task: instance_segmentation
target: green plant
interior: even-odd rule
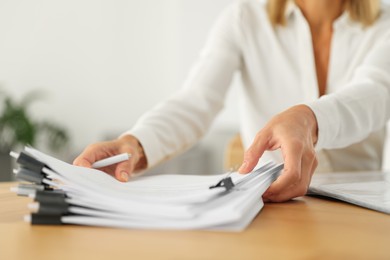
[[[28,112],[29,107],[31,103],[42,97],[42,93],[38,91],[29,92],[20,102],[17,102],[10,97],[5,91],[0,90],[0,151],[7,152],[16,147],[23,145],[28,145],[35,146],[38,140],[43,140],[49,149],[55,151],[59,151],[59,149],[68,143],[69,137],[66,130],[62,127],[50,121],[37,121],[32,118]]]

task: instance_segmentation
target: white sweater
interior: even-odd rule
[[[208,129],[213,120],[224,105],[225,97],[234,73],[240,72],[242,80],[242,87],[237,98],[240,109],[240,125],[242,139],[245,147],[250,145],[255,135],[267,122],[271,117],[296,104],[307,104],[312,108],[318,121],[319,137],[316,146],[319,156],[319,170],[327,171],[380,169],[381,165],[385,125],[390,116],[390,11],[383,7],[380,18],[373,26],[365,28],[359,23],[351,21],[347,13],[342,14],[334,23],[334,30],[331,45],[327,84],[327,94],[319,98],[318,87],[310,29],[299,8],[291,1],[286,10],[287,26],[272,27],[267,16],[264,2],[257,0],[235,2],[222,13],[210,34],[209,39],[183,88],[170,98],[164,101],[140,118],[136,125],[124,134],[131,134],[137,137],[143,146],[150,167],[177,154],[197,142]],[[269,152],[262,156],[261,161],[272,160],[281,160],[279,152]]]

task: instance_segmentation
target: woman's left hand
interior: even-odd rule
[[[280,148],[284,159],[284,168],[282,173],[263,195],[264,201],[280,202],[289,200],[293,198],[305,195],[308,189],[313,174],[318,164],[314,147],[317,140],[317,134],[318,128],[316,118],[313,112],[308,106],[302,105],[297,105],[279,114],[270,120],[264,128],[258,132],[252,144],[245,153],[243,163],[238,171],[241,173],[248,173],[252,171],[257,164],[259,159],[266,150],[275,150]]]

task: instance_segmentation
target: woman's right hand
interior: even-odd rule
[[[147,165],[147,161],[141,145],[136,137],[129,135],[125,135],[118,139],[110,141],[101,142],[89,145],[84,150],[73,162],[73,165],[91,168],[93,163],[102,159],[123,153],[128,153],[132,155],[128,160],[112,165],[101,168],[99,169],[113,176],[118,180],[123,182],[127,182],[135,171],[145,169]]]

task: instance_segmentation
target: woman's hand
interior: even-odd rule
[[[304,105],[297,105],[279,114],[270,120],[262,130],[258,132],[252,144],[245,153],[243,163],[239,170],[240,173],[250,173],[257,164],[259,159],[266,150],[275,150],[280,148],[284,159],[284,170],[277,180],[270,186],[263,196],[264,201],[282,202],[296,197],[305,195],[308,189],[313,174],[318,164],[314,147],[317,140],[317,122],[314,114],[310,108]]]
[[[120,181],[124,182],[128,181],[131,176],[135,171],[140,170],[146,168],[147,164],[146,158],[141,145],[135,137],[130,135],[126,135],[118,139],[110,141],[102,142],[94,144],[87,146],[83,152],[74,160],[73,164],[79,166],[91,168],[93,163],[99,160],[119,154],[124,153],[128,153],[132,155],[129,160],[121,162],[117,164],[101,168],[100,169],[113,176]]]

